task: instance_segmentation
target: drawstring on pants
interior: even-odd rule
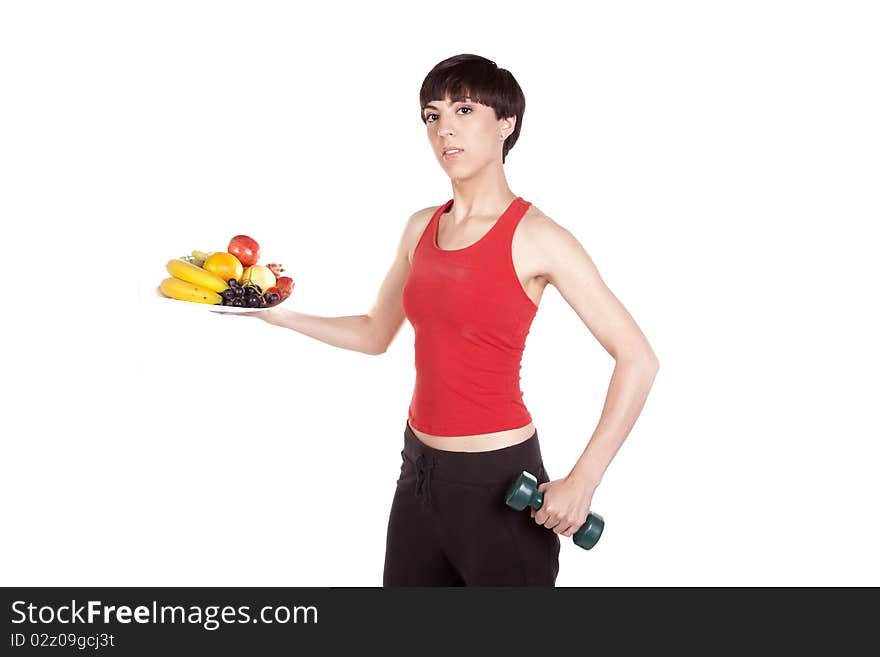
[[[431,472],[436,462],[433,458],[429,460],[425,458],[424,454],[420,454],[416,461],[417,475],[417,479],[415,495],[422,498],[422,508],[426,509],[431,499],[430,490]]]

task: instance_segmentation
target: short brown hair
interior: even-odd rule
[[[514,76],[507,70],[499,67],[492,61],[474,54],[461,54],[446,59],[435,65],[423,81],[420,91],[421,120],[427,124],[424,112],[425,106],[434,100],[450,98],[454,101],[469,97],[475,102],[494,108],[497,119],[516,117],[515,129],[504,141],[502,156],[503,163],[507,154],[514,146],[520,133],[525,107],[525,97]]]

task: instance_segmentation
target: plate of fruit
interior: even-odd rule
[[[231,238],[225,251],[207,252],[194,250],[188,255],[169,260],[166,264],[167,276],[160,284],[156,292],[163,298],[174,302],[221,312],[242,313],[254,312],[279,305],[288,299],[295,285],[291,277],[284,275],[284,267],[278,263],[260,264],[261,251],[257,241],[246,235],[237,235]]]

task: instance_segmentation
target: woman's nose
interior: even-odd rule
[[[437,134],[442,137],[443,136],[452,135],[452,127],[449,123],[447,119],[438,119],[436,122]]]

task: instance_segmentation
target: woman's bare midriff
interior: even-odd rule
[[[421,442],[433,448],[446,451],[475,452],[490,451],[518,444],[530,438],[535,432],[535,425],[531,423],[519,428],[490,433],[462,436],[438,436],[427,434],[416,429],[410,425],[413,432]]]

